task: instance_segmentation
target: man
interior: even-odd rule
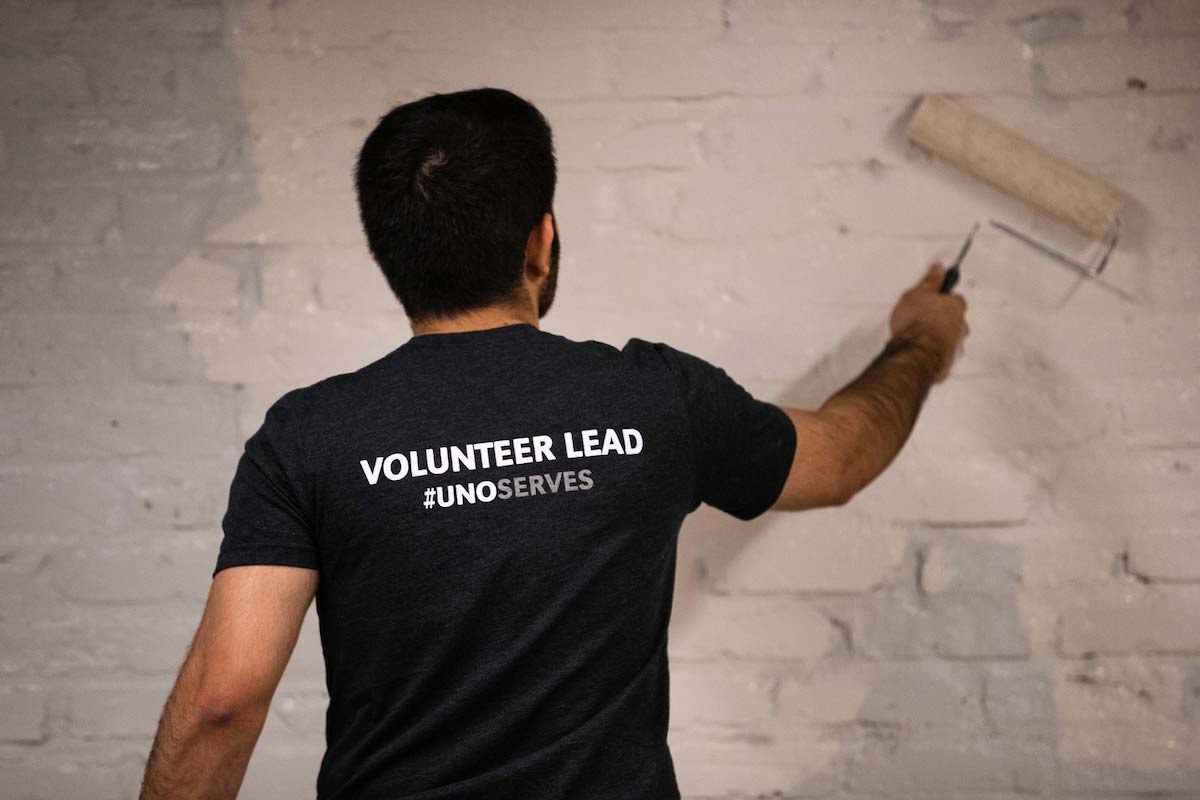
[[[373,364],[282,395],[246,446],[233,479],[213,584],[198,631],[164,711],[144,780],[142,799],[234,798],[308,606],[316,598],[330,699],[317,795],[322,800],[473,798],[679,798],[667,738],[668,710],[667,636],[679,525],[702,501],[746,521],[769,509],[796,510],[844,504],[886,466],[905,442],[929,387],[946,375],[966,330],[962,296],[939,294],[939,264],[901,298],[891,316],[892,340],[861,376],[815,411],[785,408],[753,398],[721,369],[669,346],[633,338],[621,349],[594,341],[576,342],[539,329],[555,293],[560,246],[552,207],[556,176],[550,127],[535,107],[505,90],[482,89],[432,96],[398,107],[382,118],[361,149],[356,174],[361,217],[371,250],[411,321],[413,337]]]

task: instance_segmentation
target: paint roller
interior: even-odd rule
[[[989,224],[1032,247],[1045,255],[1090,277],[1100,275],[1116,245],[1120,230],[1120,213],[1125,199],[1116,187],[1082,170],[1024,137],[974,112],[947,96],[927,95],[921,99],[907,127],[907,138],[924,149],[997,188],[1024,201],[1044,213],[1070,225],[1100,243],[1098,254],[1087,263],[1083,263],[1036,239],[1002,222],[988,219]]]

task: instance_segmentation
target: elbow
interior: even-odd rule
[[[227,694],[215,694],[202,697],[195,702],[196,717],[201,724],[210,727],[226,727],[240,720],[253,716],[259,707],[258,703],[239,697]]]
[[[829,505],[838,506],[846,506],[870,481],[854,458],[845,458],[835,472],[836,477],[831,490],[832,501]]]
[[[242,716],[242,709],[236,704],[222,701],[217,699],[201,701],[197,706],[197,719],[203,725],[209,727],[226,727]]]
[[[858,489],[848,485],[838,488],[833,492],[828,505],[834,507],[841,507],[847,505],[854,497],[857,493]]]

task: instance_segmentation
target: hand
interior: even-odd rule
[[[935,382],[941,382],[949,373],[951,366],[969,331],[965,318],[966,302],[962,295],[956,292],[941,294],[939,290],[946,271],[940,263],[934,262],[920,281],[902,295],[891,313],[890,326],[892,338],[911,340],[928,348],[939,357],[939,369]]]

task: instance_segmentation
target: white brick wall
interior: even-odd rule
[[[909,444],[888,473],[845,508],[740,523],[704,509],[683,530],[672,636],[672,749],[688,798],[1196,797],[1200,781],[1200,256],[1200,0],[647,0],[641,3],[546,0],[208,0],[174,3],[0,0],[0,795],[61,800],[133,799],[158,714],[202,610],[233,462],[267,406],[285,390],[370,361],[407,337],[407,324],[361,242],[351,182],[353,155],[374,120],[393,104],[432,92],[497,84],[533,99],[554,124],[561,170],[557,208],[566,244],[559,301],[546,327],[579,339],[661,338],[716,362],[764,399],[812,406],[851,377],[880,347],[888,305],[931,257],[949,257],[974,218],[996,216],[1033,226],[1029,211],[903,145],[899,125],[918,93],[943,90],[1118,183],[1136,201],[1125,240],[1102,281],[1087,283],[985,231],[963,270],[974,330],[956,374],[933,393]],[[309,797],[321,752],[325,699],[315,618],[310,614],[241,793],[254,799]]]

